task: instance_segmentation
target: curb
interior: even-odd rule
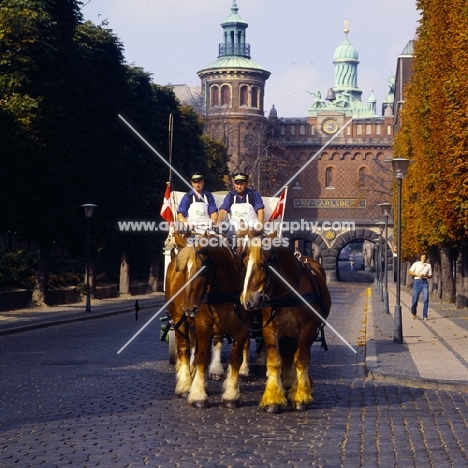
[[[59,325],[70,323],[103,318],[108,316],[117,315],[130,312],[135,312],[134,306],[130,306],[106,312],[98,312],[84,313],[87,315],[82,315],[63,318],[57,318],[43,319],[39,322],[16,326],[10,328],[0,329],[0,336],[2,336],[49,327]],[[153,305],[149,306],[140,306],[140,311],[154,307]]]
[[[397,385],[416,388],[420,388],[447,391],[454,391],[468,393],[468,382],[456,381],[451,382],[419,378],[408,378],[391,375],[372,370],[365,369],[366,376],[365,380],[382,382],[395,384]]]

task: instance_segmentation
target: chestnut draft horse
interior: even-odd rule
[[[222,401],[225,407],[239,407],[240,397],[239,374],[248,374],[248,364],[247,355],[250,333],[248,327],[251,323],[251,314],[240,307],[239,298],[242,287],[242,263],[239,257],[233,253],[224,237],[205,235],[187,239],[175,233],[176,244],[181,248],[175,259],[173,268],[168,269],[166,289],[172,293],[186,285],[179,300],[175,299],[169,312],[173,321],[177,323],[184,313],[194,328],[196,338],[194,374],[188,393],[188,401],[192,406],[200,408],[209,406],[206,388],[207,371],[211,373],[210,359],[212,341],[222,342],[223,335],[231,336],[233,341],[229,359],[229,367],[223,387]],[[182,380],[185,391],[190,374],[185,365],[189,364],[183,337],[181,345],[177,344],[177,350],[180,361],[184,360],[184,369],[178,368],[176,394],[182,394]],[[188,323],[182,331],[176,328],[176,339],[181,338],[182,332],[187,332]],[[193,279],[203,266],[205,269]]]
[[[294,410],[305,410],[312,402],[313,381],[308,372],[311,346],[324,323],[290,288],[285,281],[311,305],[323,319],[327,319],[331,305],[331,299],[326,283],[325,273],[321,265],[310,257],[303,256],[299,259],[287,246],[275,246],[275,239],[267,237],[253,237],[251,234],[243,253],[243,260],[246,268],[246,272],[241,299],[242,305],[248,310],[262,309],[263,337],[267,354],[267,381],[260,405],[266,412],[278,413],[281,407],[287,405],[287,398]]]
[[[188,275],[186,270],[201,260],[194,255],[194,251],[187,250],[179,255],[173,253],[173,257],[167,268],[165,280],[165,294],[166,302],[172,299],[167,308],[175,329],[175,343],[177,360],[175,364],[176,378],[175,394],[180,397],[188,397],[192,382],[192,363],[195,351],[195,330],[192,321],[188,318],[190,314],[185,314],[184,294],[180,292],[175,298],[172,297],[185,287]],[[211,380],[220,380],[224,375],[224,370],[221,364],[222,338],[215,337],[213,344],[213,351],[209,371]],[[186,241],[191,237],[189,231],[183,235],[176,232],[171,235],[171,243],[174,253],[176,249],[180,252],[187,245]]]

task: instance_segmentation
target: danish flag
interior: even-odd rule
[[[171,206],[171,190],[169,182],[166,186],[166,188],[163,203],[160,213],[164,220],[168,222],[174,222],[174,217],[173,212]]]
[[[268,221],[272,221],[279,218],[283,218],[284,214],[286,197],[287,193],[287,187],[282,191],[276,206],[270,217]]]

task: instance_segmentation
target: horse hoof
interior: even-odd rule
[[[294,401],[291,405],[292,410],[299,411],[303,411],[307,410],[307,405],[304,403],[294,403]]]
[[[265,412],[271,414],[279,414],[280,412],[280,405],[268,405],[263,408],[264,413]]]
[[[209,408],[209,403],[207,400],[203,400],[201,401],[193,401],[191,404],[191,406],[198,409],[202,409]]]
[[[218,381],[222,380],[222,375],[216,374],[210,374],[210,380],[214,381]]]
[[[178,394],[177,393],[177,397],[181,399],[185,399],[188,398],[189,394],[189,391],[185,392],[182,393]]]
[[[235,409],[240,407],[240,401],[238,400],[223,400],[223,406],[226,408],[231,409]]]

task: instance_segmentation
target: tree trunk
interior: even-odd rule
[[[455,277],[456,279],[456,308],[464,308],[468,306],[468,268],[467,247],[467,243],[463,243],[458,247],[456,267],[457,269]]]
[[[454,280],[453,277],[453,269],[451,251],[450,247],[440,247],[439,250],[440,255],[441,273],[441,301],[449,303],[454,303],[455,301]]]
[[[32,300],[36,306],[40,307],[46,305],[47,301],[48,284],[49,276],[49,265],[51,250],[51,245],[40,245],[40,256],[38,266],[36,271],[36,275],[35,284],[32,294]]]
[[[130,269],[129,265],[127,261],[127,255],[124,251],[121,255],[120,278],[119,289],[120,295],[126,295],[130,294]]]
[[[439,302],[441,299],[440,290],[441,292],[441,277],[440,270],[441,272],[440,264],[439,251],[437,247],[434,247],[429,253],[428,261],[432,264],[432,278],[429,282],[429,295],[430,299]]]
[[[91,262],[89,266],[89,281],[90,293],[93,298],[95,295],[96,290],[95,273],[95,268],[96,264]],[[84,281],[87,285],[87,266],[85,269]]]
[[[150,266],[149,276],[148,283],[148,288],[149,292],[157,292],[158,290],[159,274],[159,262],[157,256],[154,256],[151,261]]]

